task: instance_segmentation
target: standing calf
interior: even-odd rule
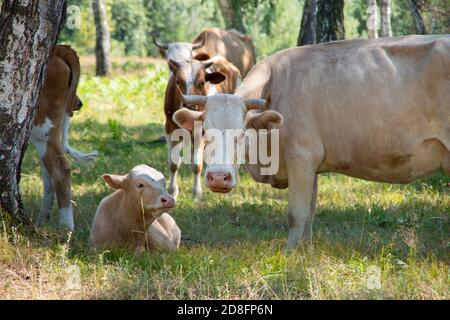
[[[169,65],[172,75],[169,80],[165,94],[165,103],[164,108],[166,119],[165,128],[168,147],[168,157],[170,172],[170,177],[169,192],[176,198],[178,194],[177,174],[180,162],[179,159],[172,159],[171,155],[174,148],[180,141],[172,141],[171,136],[174,131],[179,128],[172,119],[174,113],[182,107],[182,102],[180,96],[180,89],[183,94],[198,95],[204,96],[219,93],[234,93],[237,87],[241,82],[241,75],[238,69],[231,63],[221,56],[216,56],[206,61],[191,60],[180,62],[169,60]],[[202,195],[201,181],[200,180],[203,162],[203,140],[200,136],[198,145],[192,142],[192,170],[194,174],[194,188],[193,190],[194,198],[201,199]],[[195,139],[192,133],[191,140]]]
[[[49,59],[47,75],[43,88],[39,97],[39,107],[30,136],[30,141],[35,145],[41,160],[41,167],[44,186],[44,193],[42,207],[38,219],[39,225],[49,220],[55,194],[58,202],[60,217],[59,222],[70,230],[74,230],[74,223],[71,199],[71,187],[70,166],[64,155],[64,151],[77,160],[83,162],[87,162],[94,159],[98,155],[96,151],[86,154],[69,147],[68,138],[69,122],[74,110],[79,110],[82,105],[76,94],[80,71],[80,66],[78,58],[74,50],[67,46],[57,45],[54,49]]]
[[[165,191],[165,181],[163,175],[156,170],[145,165],[139,165],[134,168],[126,175],[104,174],[103,178],[108,185],[116,191],[103,199],[99,205],[93,223],[91,231],[91,242],[94,247],[127,246],[134,246],[138,253],[149,247],[159,249],[176,250],[180,244],[181,232],[174,220],[167,212],[175,206],[175,199]]]

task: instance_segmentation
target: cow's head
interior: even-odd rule
[[[211,85],[219,84],[226,79],[226,75],[222,72],[211,72],[206,70],[213,65],[214,61],[204,61],[190,60],[179,62],[173,60],[169,60],[169,67],[176,80],[178,88],[180,89],[183,94],[194,95],[200,95],[205,96],[210,94]]]
[[[200,48],[204,45],[205,41],[204,37],[198,42],[194,44],[185,42],[161,43],[156,37],[154,33],[152,33],[153,40],[154,44],[158,47],[162,56],[168,60],[172,60],[178,62],[187,60],[192,59],[193,51]]]
[[[104,181],[113,189],[120,189],[124,194],[126,200],[129,206],[140,208],[143,208],[146,214],[150,214],[153,218],[157,218],[163,213],[175,206],[175,200],[165,189],[165,180],[163,175],[158,171],[146,165],[138,165],[132,169],[127,175],[105,174],[103,176]]]
[[[244,145],[245,131],[249,129],[265,129],[269,130],[281,125],[283,121],[283,116],[278,112],[271,110],[266,110],[270,104],[270,98],[266,99],[243,99],[237,95],[229,94],[217,94],[209,97],[201,96],[188,96],[182,95],[183,102],[187,105],[196,105],[204,107],[204,111],[193,111],[186,108],[183,108],[174,113],[173,119],[179,126],[188,130],[194,130],[196,121],[202,126],[202,130],[208,135],[208,130],[213,128],[216,133],[219,131],[224,137],[229,131],[234,132],[235,137],[232,141],[232,146],[226,146],[226,143],[215,147],[221,148],[220,152],[215,153],[211,155],[211,159],[206,163],[205,178],[205,185],[215,192],[229,192],[232,188],[236,186],[239,163],[238,159],[241,159],[242,155],[243,149],[238,147]],[[232,147],[234,151],[234,159],[226,159],[227,150]],[[205,150],[211,142],[206,135]],[[221,154],[225,159],[214,159],[214,156]],[[258,113],[248,111],[256,109],[265,111]]]

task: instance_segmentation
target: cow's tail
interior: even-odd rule
[[[62,131],[62,146],[63,150],[78,162],[81,164],[86,164],[93,160],[98,156],[98,152],[97,151],[93,151],[88,153],[84,153],[73,148],[69,145],[69,135],[70,121],[70,117],[67,113],[64,116]]]

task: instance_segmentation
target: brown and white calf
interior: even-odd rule
[[[172,149],[180,142],[177,138],[173,142],[171,138],[173,132],[179,128],[172,119],[174,113],[182,107],[182,102],[180,98],[180,89],[183,94],[192,94],[205,96],[219,93],[233,93],[241,82],[241,78],[239,70],[231,63],[221,56],[217,56],[205,61],[190,60],[178,62],[169,59],[169,67],[173,75],[170,78],[166,89],[164,110],[166,118],[165,128],[168,147],[168,154],[170,173],[170,177],[169,192],[176,198],[179,191],[177,180],[177,172],[181,161],[172,158]],[[193,190],[194,198],[201,199],[202,195],[201,180],[201,174],[203,162],[203,141],[200,136],[196,141],[199,143],[194,143],[194,137],[192,133],[192,170],[194,174],[194,188]]]
[[[80,71],[79,60],[74,50],[67,46],[57,45],[54,49],[48,63],[47,76],[39,98],[39,107],[30,136],[30,141],[37,149],[41,162],[41,171],[44,187],[44,192],[42,206],[37,222],[41,224],[49,221],[55,195],[59,206],[59,222],[70,230],[74,229],[73,211],[71,201],[71,187],[70,166],[64,155],[64,151],[77,160],[84,162],[92,160],[97,156],[97,151],[86,154],[71,148],[68,141],[69,122],[74,110],[79,110],[82,104],[76,94]]]
[[[152,248],[170,250],[175,250],[179,247],[181,232],[174,220],[168,213],[175,205],[175,199],[165,191],[165,180],[163,175],[155,169],[145,165],[139,165],[134,168],[126,175],[104,174],[103,178],[108,185],[116,191],[103,199],[99,205],[94,219],[91,231],[91,242],[94,247],[131,246],[136,248],[136,252],[140,253],[146,248]]]

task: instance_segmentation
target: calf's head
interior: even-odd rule
[[[141,210],[143,209],[145,213],[149,213],[153,218],[157,218],[162,214],[175,206],[175,200],[165,189],[165,180],[163,175],[158,171],[146,165],[138,165],[132,169],[127,175],[105,174],[103,176],[104,181],[112,188],[122,190],[123,194],[126,199],[127,205],[134,209]]]
[[[265,110],[269,107],[270,99],[244,99],[234,94],[217,94],[209,97],[202,96],[182,95],[183,102],[187,105],[198,105],[203,107],[205,111],[193,111],[186,108],[182,108],[173,114],[173,119],[179,126],[188,130],[194,130],[201,129],[205,134],[205,160],[206,164],[205,177],[205,185],[215,192],[228,192],[237,185],[237,174],[240,163],[239,159],[243,159],[244,145],[247,130],[258,130],[263,129],[270,130],[281,125],[284,117],[278,112],[271,110]],[[266,111],[258,113],[248,111],[257,109],[261,109]],[[215,137],[209,137],[210,133]],[[220,136],[224,138],[215,139]]]
[[[213,61],[204,61],[190,60],[179,62],[173,60],[169,60],[169,67],[177,83],[177,85],[183,94],[194,95],[201,95],[205,96],[209,94],[211,84],[213,85],[218,84],[226,79],[226,75],[222,72],[209,72],[207,69],[213,65]]]

